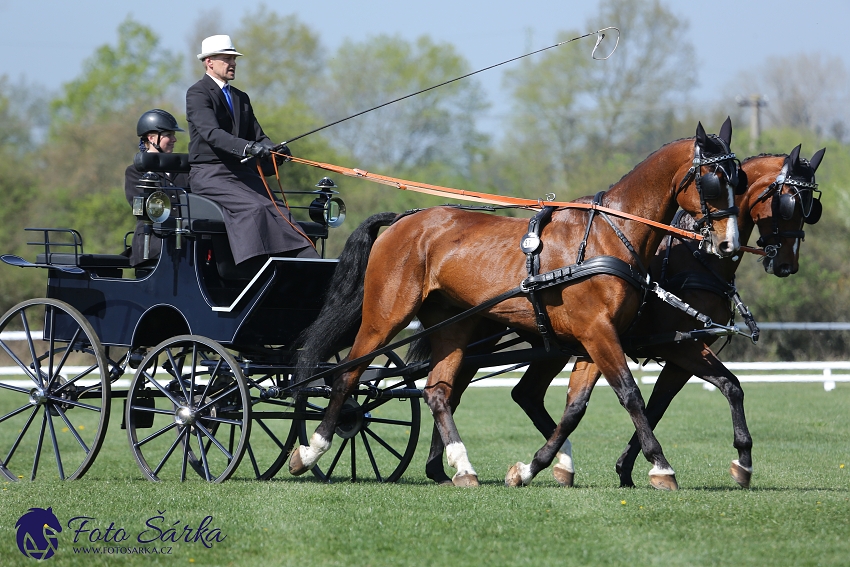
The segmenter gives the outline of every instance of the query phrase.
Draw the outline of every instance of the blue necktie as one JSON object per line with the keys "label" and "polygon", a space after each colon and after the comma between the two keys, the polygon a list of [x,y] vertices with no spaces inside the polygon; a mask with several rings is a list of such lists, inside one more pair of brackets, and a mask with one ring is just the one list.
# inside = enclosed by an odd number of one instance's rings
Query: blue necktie
{"label": "blue necktie", "polygon": [[235,116],[231,96],[229,90],[229,84],[225,84],[222,88],[222,90],[225,96],[228,107],[232,116]]}

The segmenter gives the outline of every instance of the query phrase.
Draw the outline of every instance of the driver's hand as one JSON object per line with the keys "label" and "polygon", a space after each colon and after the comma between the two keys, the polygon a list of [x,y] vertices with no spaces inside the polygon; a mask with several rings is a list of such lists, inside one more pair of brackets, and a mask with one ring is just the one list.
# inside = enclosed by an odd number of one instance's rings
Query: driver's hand
{"label": "driver's hand", "polygon": [[252,156],[263,159],[270,157],[273,147],[271,143],[264,141],[260,141],[256,142],[253,142],[247,146],[246,153]]}
{"label": "driver's hand", "polygon": [[290,156],[292,155],[288,147],[284,143],[274,147],[272,151],[275,152],[275,160],[278,165],[282,164],[283,162],[287,162],[291,161]]}

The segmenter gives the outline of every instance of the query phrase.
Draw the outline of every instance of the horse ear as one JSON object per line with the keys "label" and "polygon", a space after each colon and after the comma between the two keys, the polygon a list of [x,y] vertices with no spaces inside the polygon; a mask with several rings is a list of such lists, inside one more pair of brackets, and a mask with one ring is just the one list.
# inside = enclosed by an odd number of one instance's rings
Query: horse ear
{"label": "horse ear", "polygon": [[719,134],[719,137],[725,141],[727,145],[731,145],[732,129],[731,119],[728,115],[726,120],[721,127]]}
{"label": "horse ear", "polygon": [[797,145],[788,156],[788,161],[792,169],[796,168],[798,164],[799,160],[799,156],[801,149],[801,144]]}
{"label": "horse ear", "polygon": [[696,140],[700,146],[704,145],[707,140],[707,135],[700,121],[698,124],[696,131]]}
{"label": "horse ear", "polygon": [[816,171],[822,160],[825,153],[825,148],[823,148],[814,154],[810,161],[810,165],[813,171]]}

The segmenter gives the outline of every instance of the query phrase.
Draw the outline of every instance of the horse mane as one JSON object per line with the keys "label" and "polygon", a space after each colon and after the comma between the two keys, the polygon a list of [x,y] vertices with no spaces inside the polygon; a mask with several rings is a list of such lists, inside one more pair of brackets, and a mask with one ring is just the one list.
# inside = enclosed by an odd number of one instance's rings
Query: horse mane
{"label": "horse mane", "polygon": [[630,171],[625,174],[615,183],[609,186],[609,189],[616,185],[620,183],[627,177],[640,167],[646,162],[650,160],[654,155],[660,152],[670,145],[686,140],[693,140],[693,137],[689,138],[682,138],[665,143],[664,145],[650,153],[647,157],[633,167]]}

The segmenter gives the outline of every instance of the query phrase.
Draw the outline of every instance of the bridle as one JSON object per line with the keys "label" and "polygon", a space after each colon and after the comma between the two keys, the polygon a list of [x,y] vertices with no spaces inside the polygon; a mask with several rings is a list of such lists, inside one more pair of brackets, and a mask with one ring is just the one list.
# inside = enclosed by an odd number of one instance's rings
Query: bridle
{"label": "bridle", "polygon": [[[717,220],[738,215],[739,209],[735,204],[723,210],[710,211],[706,202],[721,198],[724,190],[728,193],[729,187],[733,188],[736,195],[742,193],[746,188],[746,183],[739,183],[740,163],[725,141],[718,136],[711,134],[710,138],[720,145],[724,153],[714,156],[704,156],[698,140],[694,144],[694,153],[693,164],[685,175],[678,188],[679,193],[693,179],[699,195],[702,216],[695,221],[695,226],[704,237],[706,242],[713,228],[712,220]],[[705,166],[713,166],[712,170],[710,175],[704,175],[701,168]],[[717,175],[718,170],[723,173],[725,181],[722,185]]]}
{"label": "bridle", "polygon": [[[767,258],[772,258],[776,256],[782,244],[782,239],[792,238],[804,241],[805,233],[802,229],[781,231],[779,227],[779,219],[792,220],[795,211],[798,197],[803,215],[803,222],[807,224],[815,224],[820,218],[823,209],[820,200],[821,193],[812,172],[811,182],[793,178],[789,174],[791,164],[787,159],[782,169],[775,179],[755,201],[759,203],[772,194],[771,200],[773,232],[766,236],[761,236],[757,242],[757,246],[764,248]],[[793,192],[783,193],[783,188],[787,185],[794,188]],[[809,164],[801,159],[804,166]]]}

